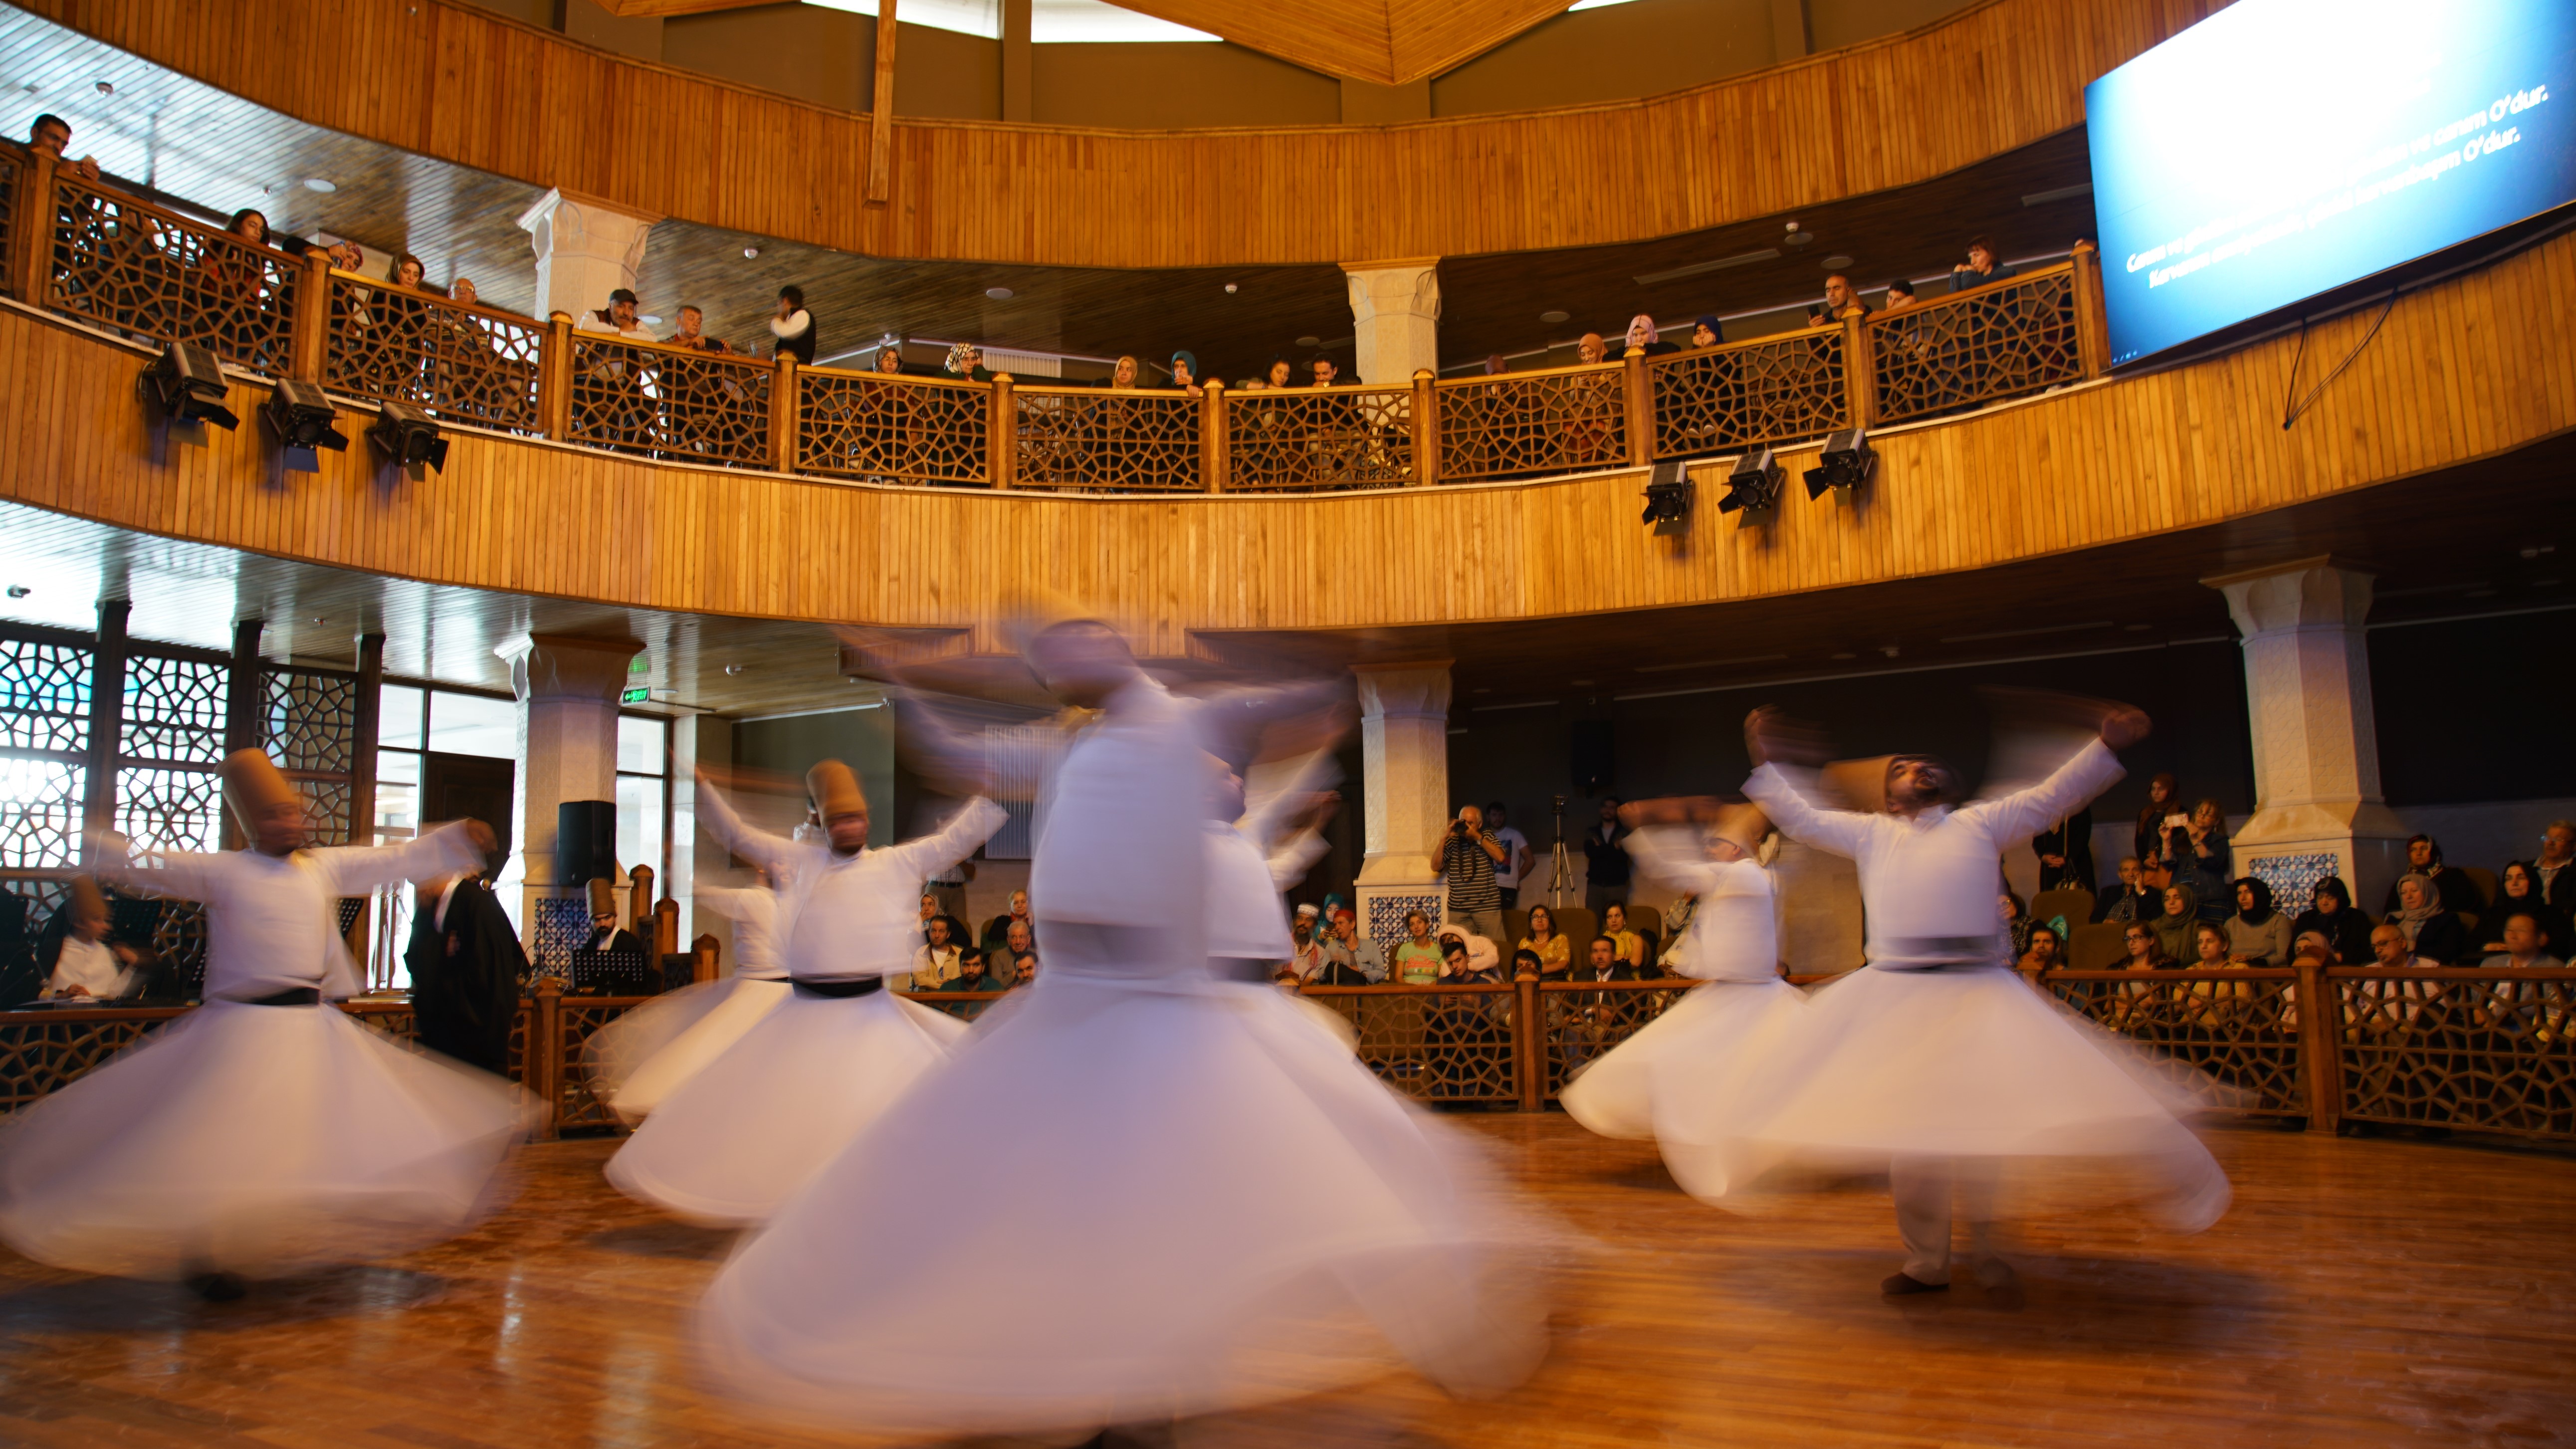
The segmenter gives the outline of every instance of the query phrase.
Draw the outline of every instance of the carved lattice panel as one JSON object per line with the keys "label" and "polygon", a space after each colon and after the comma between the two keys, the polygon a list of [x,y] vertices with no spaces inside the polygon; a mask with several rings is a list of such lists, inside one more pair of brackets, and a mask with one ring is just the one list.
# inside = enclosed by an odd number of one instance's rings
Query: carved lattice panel
{"label": "carved lattice panel", "polygon": [[178,1015],[177,1011],[146,1009],[123,1012],[62,1012],[49,1009],[0,1014],[0,1112],[19,1110],[100,1067]]}
{"label": "carved lattice panel", "polygon": [[1672,1006],[1693,983],[1678,979],[1671,987],[1647,986],[1583,989],[1543,983],[1538,1001],[1545,1025],[1544,1092],[1554,1098],[1577,1070],[1607,1054]]}
{"label": "carved lattice panel", "polygon": [[1391,1089],[1427,1101],[1507,1101],[1519,1098],[1513,1027],[1517,1001],[1514,987],[1486,986],[1463,991],[1399,991],[1322,987],[1308,988],[1305,999],[1345,1017],[1355,1029],[1357,1057]]}
{"label": "carved lattice panel", "polygon": [[615,1128],[623,1125],[599,1095],[593,1081],[587,1044],[596,1033],[648,998],[605,998],[579,1002],[566,998],[561,1008],[564,1057],[558,1129],[565,1130],[584,1128]]}
{"label": "carved lattice panel", "polygon": [[572,953],[587,941],[592,931],[586,897],[544,897],[533,902],[534,924],[526,934],[525,949],[534,973],[562,978],[569,976]]}
{"label": "carved lattice panel", "polygon": [[987,480],[986,441],[992,405],[988,388],[938,385],[889,375],[848,374],[817,370],[799,373],[799,471],[859,478],[872,482],[922,484],[981,484]]}
{"label": "carved lattice panel", "polygon": [[1194,491],[1203,487],[1201,460],[1202,402],[1183,393],[1023,389],[1014,393],[1017,448],[1013,486],[1108,491]]}
{"label": "carved lattice panel", "polygon": [[2076,327],[2075,290],[2070,272],[2062,270],[1987,286],[1870,319],[1878,421],[1890,423],[1979,405],[2082,379],[2083,368]]}
{"label": "carved lattice panel", "polygon": [[39,751],[74,757],[88,748],[94,651],[85,647],[0,637],[0,749]]}
{"label": "carved lattice panel", "polygon": [[119,194],[58,178],[53,243],[52,306],[114,329],[164,342],[183,341],[205,345],[226,362],[274,375],[284,374],[290,357],[295,289],[292,258]]}
{"label": "carved lattice panel", "polygon": [[316,773],[346,775],[354,771],[356,759],[356,706],[358,682],[353,675],[277,670],[266,674],[265,747],[279,768],[292,774]]}
{"label": "carved lattice panel", "polygon": [[572,344],[570,436],[573,441],[608,449],[725,466],[767,467],[769,463],[770,366],[736,359],[677,352],[577,334]]}
{"label": "carved lattice panel", "polygon": [[196,901],[161,900],[152,933],[153,949],[186,994],[192,997],[200,992],[204,979],[209,926],[204,906]]}
{"label": "carved lattice panel", "polygon": [[61,875],[12,875],[0,880],[0,887],[22,898],[26,903],[26,921],[31,934],[47,921],[69,895],[68,877]]}
{"label": "carved lattice panel", "polygon": [[2406,972],[2374,972],[2366,978],[2333,978],[2343,1012],[2339,1032],[2344,1116],[2363,1120],[2434,1125],[2537,1137],[2576,1136],[2576,1052],[2571,1052],[2567,1034],[2576,1023],[2576,980],[2564,974],[2499,970],[2480,978],[2408,978]]}
{"label": "carved lattice panel", "polygon": [[541,431],[538,389],[544,330],[539,324],[336,273],[330,279],[331,338],[325,353],[325,385],[337,392],[412,404],[448,418],[526,434]]}
{"label": "carved lattice panel", "polygon": [[16,244],[16,220],[19,198],[25,184],[25,165],[14,152],[0,153],[0,278],[13,278],[16,274],[11,262]]}
{"label": "carved lattice panel", "polygon": [[419,1046],[417,1014],[407,1006],[385,1007],[372,1004],[362,1007],[344,1004],[342,1009],[360,1024],[383,1035],[397,1044],[412,1050],[424,1050]]}
{"label": "carved lattice panel", "polygon": [[1819,436],[1846,426],[1849,414],[1842,330],[1822,329],[1781,339],[1652,359],[1647,362],[1654,403],[1656,457],[1663,458],[1729,451],[1751,445]]}
{"label": "carved lattice panel", "polygon": [[1575,371],[1487,377],[1460,384],[1443,384],[1438,391],[1441,457],[1439,476],[1445,482],[1622,466],[1628,462],[1625,366],[1614,365]]}
{"label": "carved lattice panel", "polygon": [[1229,491],[1314,490],[1405,486],[1413,476],[1412,395],[1409,389],[1335,389],[1256,390],[1228,397],[1226,411]]}
{"label": "carved lattice panel", "polygon": [[210,769],[185,769],[126,764],[117,771],[114,829],[128,837],[136,851],[165,850],[208,852],[220,850],[223,800],[220,776]]}
{"label": "carved lattice panel", "polygon": [[2049,979],[2048,989],[2076,1012],[2176,1063],[2206,1075],[2228,1090],[2233,1109],[2253,1114],[2304,1115],[2307,1109],[2299,1060],[2298,1001],[2293,974],[2230,970],[2161,971],[2128,973],[2134,980],[2093,981]]}
{"label": "carved lattice panel", "polygon": [[219,663],[135,653],[127,661],[121,752],[126,759],[215,764],[223,757],[228,667]]}
{"label": "carved lattice panel", "polygon": [[85,766],[44,759],[0,759],[0,868],[21,869],[69,868],[77,863],[87,774]]}
{"label": "carved lattice panel", "polygon": [[524,1082],[528,1041],[533,1004],[523,997],[519,1010],[515,1013],[508,1041],[506,1060],[506,1076],[513,1082]]}

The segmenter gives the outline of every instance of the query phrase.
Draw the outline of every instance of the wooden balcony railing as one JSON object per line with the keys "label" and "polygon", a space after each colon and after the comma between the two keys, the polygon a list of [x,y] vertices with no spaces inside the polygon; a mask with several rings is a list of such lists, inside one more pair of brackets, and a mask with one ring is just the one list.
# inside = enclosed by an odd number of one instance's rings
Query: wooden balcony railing
{"label": "wooden balcony railing", "polygon": [[330,269],[318,252],[298,259],[56,169],[49,158],[0,146],[0,277],[19,299],[143,341],[200,343],[239,369],[316,381],[346,398],[401,401],[455,422],[677,463],[788,472],[892,485],[1027,488],[1110,493],[1341,491],[1476,482],[1648,465],[1815,439],[1842,427],[1929,419],[2103,375],[2106,357],[2095,253],[2081,244],[2070,261],[1891,313],[1689,352],[1490,376],[1323,389],[1110,390],[1000,377],[989,383],[836,370],[710,354],[575,330],[563,314],[541,322]]}
{"label": "wooden balcony railing", "polygon": [[[2174,1066],[2205,1073],[2235,1093],[2234,1110],[2248,1115],[2302,1119],[2310,1131],[2334,1132],[2344,1120],[2449,1128],[2576,1142],[2576,970],[2321,968],[2303,963],[2293,968],[2046,972],[2033,985]],[[1578,1070],[1630,1038],[1697,985],[1679,978],[1603,983],[1542,982],[1526,976],[1512,982],[1453,986],[1305,986],[1302,996],[1350,1022],[1359,1059],[1391,1089],[1428,1102],[1508,1104],[1540,1111]],[[617,1125],[594,1089],[585,1045],[601,1027],[652,998],[565,996],[551,977],[523,1000],[508,1072],[551,1109],[541,1133]],[[0,1114],[23,1107],[86,1073],[192,1007],[111,1007],[0,1012]],[[400,1041],[417,1037],[409,1006],[395,1003],[348,1003],[341,1009]],[[1002,993],[903,992],[908,999],[970,1020]],[[1831,982],[1831,977],[1789,977],[1797,986]]]}

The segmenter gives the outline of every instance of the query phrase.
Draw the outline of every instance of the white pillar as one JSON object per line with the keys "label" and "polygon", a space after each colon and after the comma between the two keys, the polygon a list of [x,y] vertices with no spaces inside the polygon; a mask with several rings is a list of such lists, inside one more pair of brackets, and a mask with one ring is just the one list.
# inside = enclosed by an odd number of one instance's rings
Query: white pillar
{"label": "white pillar", "polygon": [[1435,258],[1381,263],[1344,264],[1354,322],[1359,380],[1372,385],[1410,386],[1417,371],[1438,371],[1437,324],[1440,312],[1440,294]]}
{"label": "white pillar", "polygon": [[2223,591],[2243,641],[2257,796],[2256,812],[2233,838],[2234,871],[2267,880],[2285,910],[2304,910],[2312,881],[2329,873],[2343,877],[2363,909],[2370,909],[2403,868],[2405,831],[2383,803],[2364,623],[2372,601],[2372,575],[2314,558],[2203,581]]}
{"label": "white pillar", "polygon": [[656,215],[637,213],[582,194],[551,189],[518,218],[517,226],[530,233],[536,260],[536,300],[534,315],[541,320],[558,311],[577,317],[607,307],[612,290],[633,287]]}
{"label": "white pillar", "polygon": [[518,710],[518,751],[513,810],[518,821],[517,850],[503,877],[505,889],[514,878],[522,893],[521,934],[530,957],[560,953],[587,936],[586,881],[557,881],[555,867],[559,804],[569,801],[615,801],[619,697],[627,682],[629,661],[644,648],[640,641],[523,634],[504,641],[494,652],[510,663]]}
{"label": "white pillar", "polygon": [[695,715],[673,721],[673,747],[676,760],[673,795],[671,894],[691,901],[683,950],[699,935],[714,936],[719,944],[720,975],[731,976],[740,966],[731,918],[720,911],[697,909],[694,895],[697,889],[731,887],[747,883],[729,868],[729,852],[698,826],[698,792],[694,771],[701,766],[727,767],[733,761],[733,722],[720,716]]}
{"label": "white pillar", "polygon": [[1451,695],[1449,660],[1395,665],[1355,667],[1361,713],[1365,839],[1365,857],[1355,885],[1356,911],[1366,933],[1389,946],[1403,935],[1403,914],[1419,908],[1439,920],[1443,896],[1429,860],[1448,819],[1447,713]]}

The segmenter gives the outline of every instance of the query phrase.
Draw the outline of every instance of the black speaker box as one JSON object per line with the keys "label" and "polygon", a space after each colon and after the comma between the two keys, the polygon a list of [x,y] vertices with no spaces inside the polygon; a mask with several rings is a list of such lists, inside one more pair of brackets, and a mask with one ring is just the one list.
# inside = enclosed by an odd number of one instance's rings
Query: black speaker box
{"label": "black speaker box", "polygon": [[555,854],[558,887],[575,890],[593,879],[617,879],[619,874],[615,857],[616,829],[616,807],[613,801],[564,801],[558,805],[558,837]]}
{"label": "black speaker box", "polygon": [[1587,795],[1598,795],[1611,788],[1615,773],[1613,722],[1605,720],[1574,721],[1570,727],[1570,766],[1572,779],[1577,788]]}

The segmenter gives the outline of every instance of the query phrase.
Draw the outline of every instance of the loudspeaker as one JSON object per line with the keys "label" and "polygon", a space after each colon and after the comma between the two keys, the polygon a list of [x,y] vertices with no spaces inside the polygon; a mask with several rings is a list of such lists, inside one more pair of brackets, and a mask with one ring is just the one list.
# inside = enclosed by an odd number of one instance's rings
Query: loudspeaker
{"label": "loudspeaker", "polygon": [[1596,795],[1608,790],[1613,782],[1615,761],[1613,726],[1611,720],[1575,721],[1571,725],[1570,765],[1573,782],[1586,795]]}
{"label": "loudspeaker", "polygon": [[578,889],[592,879],[619,879],[615,856],[616,832],[616,807],[613,801],[564,801],[558,805],[558,838],[555,852],[558,889]]}

